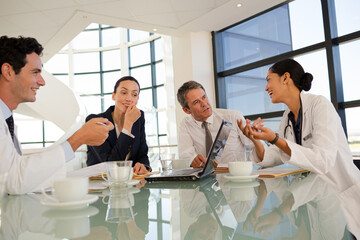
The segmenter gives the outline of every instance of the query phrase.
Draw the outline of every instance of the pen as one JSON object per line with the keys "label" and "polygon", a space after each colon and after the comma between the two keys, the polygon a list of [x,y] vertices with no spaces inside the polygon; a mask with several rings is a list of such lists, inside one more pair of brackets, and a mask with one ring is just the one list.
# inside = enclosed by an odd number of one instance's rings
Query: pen
{"label": "pen", "polygon": [[96,124],[106,126],[106,124],[102,122],[96,122]]}

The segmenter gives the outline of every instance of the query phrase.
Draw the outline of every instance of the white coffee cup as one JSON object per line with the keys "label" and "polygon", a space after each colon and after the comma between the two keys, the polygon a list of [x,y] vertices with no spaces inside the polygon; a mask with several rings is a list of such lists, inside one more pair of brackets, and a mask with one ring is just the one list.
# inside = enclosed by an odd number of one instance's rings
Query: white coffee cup
{"label": "white coffee cup", "polygon": [[52,196],[46,193],[46,188],[42,188],[42,192],[45,197],[53,201],[62,202],[64,202],[79,201],[84,199],[88,192],[89,183],[88,178],[82,177],[76,177],[72,178],[67,178],[59,180],[54,181],[51,188],[52,192]]}
{"label": "white coffee cup", "polygon": [[106,177],[105,177],[103,172],[102,177],[102,178],[109,183],[110,186],[112,186],[125,183],[132,178],[133,171],[132,166],[132,161],[110,161],[112,162],[107,162],[105,163],[106,169]]}
{"label": "white coffee cup", "polygon": [[249,176],[251,173],[253,169],[253,166],[252,162],[248,161],[237,161],[235,162],[229,162],[228,165],[230,175],[235,176]]}

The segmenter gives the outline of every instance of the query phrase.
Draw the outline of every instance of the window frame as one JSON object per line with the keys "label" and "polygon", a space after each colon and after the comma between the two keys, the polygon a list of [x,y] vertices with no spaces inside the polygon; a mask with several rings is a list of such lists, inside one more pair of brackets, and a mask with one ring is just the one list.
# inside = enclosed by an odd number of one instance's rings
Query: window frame
{"label": "window frame", "polygon": [[[353,32],[339,37],[337,31],[335,8],[335,4],[334,0],[320,0],[322,9],[324,33],[325,33],[325,41],[308,46],[254,62],[223,71],[217,72],[217,60],[222,57],[217,55],[217,46],[221,46],[221,38],[216,36],[220,33],[237,25],[241,24],[291,2],[292,1],[287,1],[265,11],[218,31],[212,31],[212,37],[213,55],[216,102],[217,106],[221,108],[226,108],[225,84],[224,82],[219,79],[239,73],[268,65],[287,58],[292,58],[319,50],[325,49],[326,54],[329,80],[330,93],[331,101],[340,116],[345,133],[347,136],[347,131],[345,109],[356,107],[360,107],[360,100],[344,101],[341,68],[339,45],[355,40],[360,40],[360,31]],[[284,111],[279,111],[275,112],[271,112],[243,116],[253,121],[259,117],[266,118],[282,117]]]}

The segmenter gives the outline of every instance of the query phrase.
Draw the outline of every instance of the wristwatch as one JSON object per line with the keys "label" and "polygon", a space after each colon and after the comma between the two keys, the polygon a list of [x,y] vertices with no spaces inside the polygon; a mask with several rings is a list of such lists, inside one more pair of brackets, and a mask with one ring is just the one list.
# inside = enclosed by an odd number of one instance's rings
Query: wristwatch
{"label": "wristwatch", "polygon": [[279,134],[277,133],[274,134],[276,135],[275,139],[269,142],[270,143],[274,145],[278,140],[279,138]]}

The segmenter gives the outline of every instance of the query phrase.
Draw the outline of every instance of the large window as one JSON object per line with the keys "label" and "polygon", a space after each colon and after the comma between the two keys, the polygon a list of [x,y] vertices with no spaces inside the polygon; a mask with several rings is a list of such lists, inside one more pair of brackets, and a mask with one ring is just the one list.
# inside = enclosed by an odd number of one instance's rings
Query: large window
{"label": "large window", "polygon": [[[65,84],[71,87],[80,97],[81,102],[86,108],[87,114],[104,112],[114,102],[111,97],[115,83],[120,77],[127,75],[134,76],[139,82],[141,87],[139,97],[138,108],[145,112],[145,124],[146,137],[149,148],[149,159],[154,170],[158,170],[159,154],[163,152],[177,153],[176,132],[170,130],[169,123],[175,120],[168,120],[175,115],[175,103],[170,101],[167,97],[165,89],[167,81],[171,81],[171,78],[165,79],[165,73],[163,43],[165,37],[147,32],[118,28],[96,24],[91,24],[45,64],[44,68]],[[38,120],[24,116],[17,115],[17,124],[19,128],[19,138],[24,148],[39,148],[48,146],[60,138],[64,132],[51,122]],[[147,235],[147,239],[168,239],[170,232],[170,217],[167,210],[171,204],[170,199],[165,198],[152,203],[149,212],[150,221],[149,226],[151,235]],[[82,161],[86,160],[85,146],[76,153],[78,158]],[[165,190],[160,194],[167,194]]]}
{"label": "large window", "polygon": [[[116,81],[123,76],[128,75],[134,76],[139,82],[141,87],[138,107],[145,112],[147,141],[149,146],[149,157],[153,167],[157,170],[157,164],[160,148],[173,152],[177,152],[176,142],[169,141],[168,118],[169,114],[174,115],[174,103],[170,103],[166,96],[165,88],[166,84],[165,74],[163,46],[165,37],[152,33],[97,24],[90,24],[85,30],[80,33],[58,53],[44,64],[44,69],[74,90],[80,98],[81,103],[85,106],[87,114],[104,112],[109,106],[114,104],[111,96]],[[17,115],[17,124],[19,128],[19,138],[24,148],[35,148],[49,146],[63,135],[63,131],[50,122],[33,119],[25,116]],[[171,135],[172,140],[177,138]]]}
{"label": "large window", "polygon": [[357,79],[357,69],[360,63],[360,59],[357,53],[360,49],[360,30],[359,19],[360,1],[320,0],[296,0],[287,2],[265,12],[217,32],[213,32],[213,42],[215,49],[215,77],[217,88],[217,107],[236,109],[242,112],[247,118],[254,119],[260,117],[268,119],[269,125],[273,130],[277,129],[283,112],[287,106],[283,104],[273,104],[265,91],[267,70],[273,63],[286,58],[293,58],[299,62],[306,71],[313,74],[314,79],[310,93],[323,95],[333,103],[341,118],[354,156],[360,156],[360,131],[356,119],[356,114],[360,105],[360,83]]}

